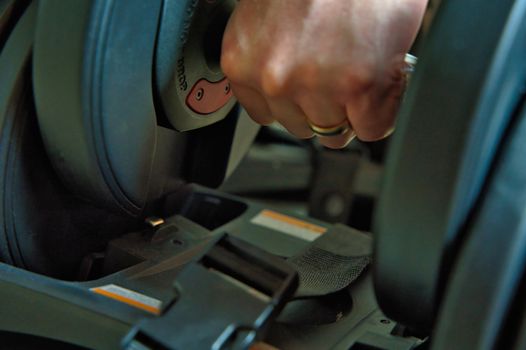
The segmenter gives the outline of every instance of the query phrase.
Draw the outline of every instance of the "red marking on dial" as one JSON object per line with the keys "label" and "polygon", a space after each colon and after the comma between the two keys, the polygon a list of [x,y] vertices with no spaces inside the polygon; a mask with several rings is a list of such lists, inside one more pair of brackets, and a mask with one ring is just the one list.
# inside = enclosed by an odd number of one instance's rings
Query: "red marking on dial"
{"label": "red marking on dial", "polygon": [[195,83],[187,96],[186,101],[187,106],[193,111],[199,114],[210,114],[217,111],[227,104],[232,97],[233,96],[230,87],[229,79],[225,78],[216,82],[211,82],[205,79],[202,79]]}

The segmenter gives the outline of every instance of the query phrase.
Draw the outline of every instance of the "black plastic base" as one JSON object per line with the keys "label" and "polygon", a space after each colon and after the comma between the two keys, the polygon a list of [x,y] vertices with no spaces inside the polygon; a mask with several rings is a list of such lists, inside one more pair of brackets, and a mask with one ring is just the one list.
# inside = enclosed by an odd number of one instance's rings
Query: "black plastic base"
{"label": "black plastic base", "polygon": [[[2,305],[2,316],[0,320],[0,330],[44,337],[95,349],[115,349],[122,345],[122,340],[134,326],[156,320],[156,329],[173,329],[171,322],[159,323],[159,315],[165,315],[173,308],[177,309],[180,297],[195,295],[191,290],[193,283],[183,288],[174,288],[174,280],[184,284],[178,275],[186,265],[199,260],[218,236],[225,232],[247,243],[248,251],[264,249],[266,255],[288,257],[300,252],[310,242],[252,223],[252,219],[266,207],[198,187],[189,187],[186,193],[170,198],[167,207],[178,208],[177,215],[166,219],[164,224],[125,236],[110,243],[99,272],[106,276],[86,282],[66,282],[39,275],[0,263],[0,300],[10,300]],[[366,345],[376,349],[412,349],[421,342],[417,338],[390,335],[396,325],[385,318],[378,309],[373,291],[370,274],[366,273],[345,290],[324,298],[291,301],[270,325],[263,340],[282,349],[363,349]],[[161,304],[157,311],[120,301],[96,291],[101,287],[115,285],[156,300]],[[210,305],[190,308],[204,320],[212,318],[210,306],[224,304],[235,310],[237,298],[228,298],[223,289],[214,287],[206,291],[210,296]],[[240,283],[264,292],[266,284],[260,281],[255,284],[227,268],[216,267],[208,271],[225,272]],[[209,216],[196,216],[196,212],[207,205]],[[330,226],[311,219],[297,218],[318,225]],[[185,216],[201,219],[198,223],[188,220]],[[247,315],[253,308],[248,308],[243,315]],[[202,340],[196,335],[196,345]],[[235,218],[226,214],[238,213]]]}

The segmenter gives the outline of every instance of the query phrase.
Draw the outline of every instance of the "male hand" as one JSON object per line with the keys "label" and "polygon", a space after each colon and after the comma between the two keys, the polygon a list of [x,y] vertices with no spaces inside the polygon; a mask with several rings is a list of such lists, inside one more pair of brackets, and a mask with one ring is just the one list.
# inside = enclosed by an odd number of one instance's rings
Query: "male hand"
{"label": "male hand", "polygon": [[405,55],[417,34],[428,0],[240,0],[229,22],[224,36],[221,63],[224,72],[231,82],[232,91],[254,120],[264,125],[277,121],[293,134],[301,138],[309,138],[313,136],[309,123],[321,127],[330,127],[341,125],[347,119],[352,129],[341,135],[320,137],[320,142],[329,148],[342,148],[356,135],[360,140],[369,141],[381,139],[392,129],[405,84],[403,72]]}

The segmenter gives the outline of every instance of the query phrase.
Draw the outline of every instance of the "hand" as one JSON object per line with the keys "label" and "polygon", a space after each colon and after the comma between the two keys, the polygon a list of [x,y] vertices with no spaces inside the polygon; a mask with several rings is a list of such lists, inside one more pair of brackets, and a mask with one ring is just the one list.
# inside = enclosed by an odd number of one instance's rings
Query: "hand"
{"label": "hand", "polygon": [[258,342],[250,347],[250,350],[278,350],[278,349],[268,344],[262,342]]}
{"label": "hand", "polygon": [[254,120],[263,125],[278,121],[293,134],[301,138],[309,138],[314,135],[306,121],[323,128],[338,125],[347,119],[353,129],[342,135],[320,138],[321,143],[330,148],[342,148],[356,135],[360,140],[369,141],[381,139],[393,128],[394,119],[405,84],[401,70],[404,66],[404,55],[409,49],[418,31],[428,0],[240,0],[229,22],[224,36],[221,63],[224,72],[231,82],[232,91]]}

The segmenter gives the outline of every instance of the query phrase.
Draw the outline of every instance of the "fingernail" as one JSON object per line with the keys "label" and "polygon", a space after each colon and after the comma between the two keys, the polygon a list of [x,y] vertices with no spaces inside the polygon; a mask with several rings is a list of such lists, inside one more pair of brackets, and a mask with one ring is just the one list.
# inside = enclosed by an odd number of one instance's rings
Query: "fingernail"
{"label": "fingernail", "polygon": [[345,146],[349,145],[351,141],[353,141],[356,137],[356,133],[355,135],[354,131],[350,132],[352,133],[351,136],[347,142]]}
{"label": "fingernail", "polygon": [[393,127],[389,129],[382,137],[383,138],[381,139],[386,138],[392,134],[395,130],[395,128]]}

